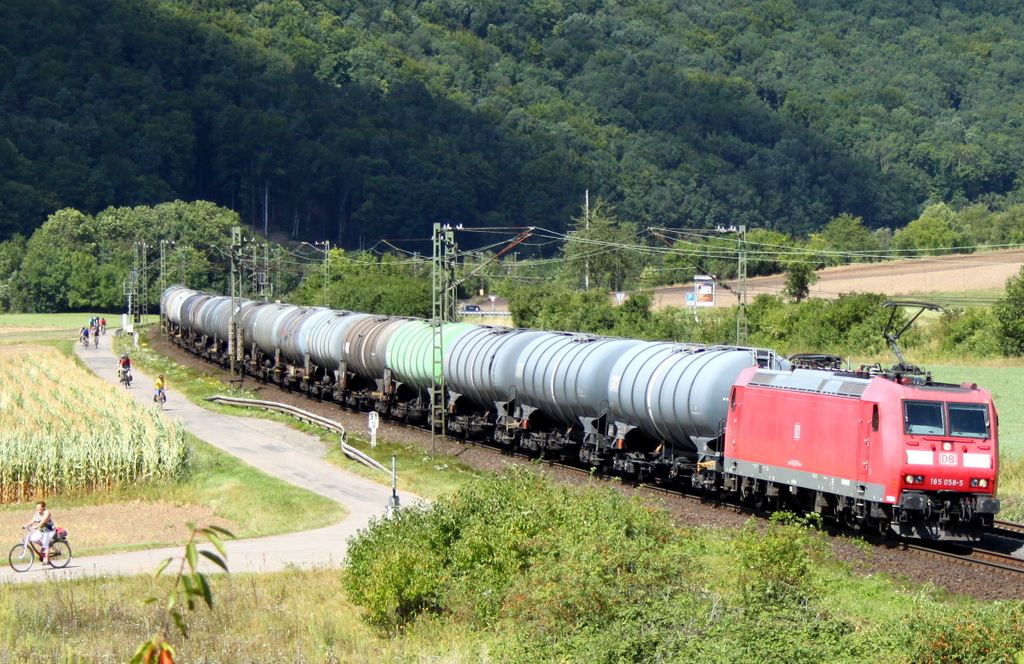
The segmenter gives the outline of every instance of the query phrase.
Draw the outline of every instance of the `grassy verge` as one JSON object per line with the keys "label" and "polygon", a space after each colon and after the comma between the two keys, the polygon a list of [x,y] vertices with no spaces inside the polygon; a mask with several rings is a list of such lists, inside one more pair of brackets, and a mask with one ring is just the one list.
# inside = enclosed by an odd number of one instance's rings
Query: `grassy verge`
{"label": "grassy verge", "polygon": [[[328,446],[326,460],[346,470],[380,483],[389,483],[390,479],[382,473],[350,459],[340,449],[336,434],[326,432],[320,428],[300,422],[289,416],[257,409],[224,405],[206,401],[207,396],[226,395],[252,399],[264,399],[262,395],[249,389],[235,387],[221,381],[222,371],[212,366],[196,369],[181,365],[160,353],[148,344],[133,349],[127,339],[117,340],[117,353],[127,352],[140,370],[150,376],[161,374],[168,380],[169,389],[214,412],[263,418],[285,423],[311,435],[319,436]],[[474,472],[451,455],[433,455],[418,445],[389,442],[385,436],[378,435],[378,445],[371,448],[367,439],[359,435],[349,434],[348,443],[390,468],[392,455],[395,459],[400,489],[428,498],[434,498],[457,490],[475,477]],[[244,383],[255,387],[257,383],[250,378]]]}
{"label": "grassy verge", "polygon": [[[594,527],[595,497],[575,488],[541,508],[496,494],[495,503],[450,505],[460,519],[413,520],[404,550],[369,557],[386,568],[396,556],[413,559],[429,546],[435,525],[461,552],[445,565],[470,565],[475,572],[455,577],[434,566],[397,566],[371,580],[381,586],[410,576],[439,579],[443,600],[390,631],[378,630],[363,620],[363,609],[350,602],[348,585],[336,570],[291,570],[276,574],[213,576],[214,610],[202,608],[190,616],[190,639],[171,634],[178,661],[229,662],[466,663],[607,662],[718,664],[725,662],[815,662],[1008,661],[1020,648],[1021,603],[987,605],[946,595],[940,588],[916,586],[884,575],[859,575],[829,554],[830,540],[801,529],[756,522],[738,532],[651,526],[647,521],[671,522],[671,518],[643,505],[630,512],[627,526]],[[12,661],[126,662],[137,645],[154,634],[160,623],[160,603],[143,605],[142,597],[165,596],[171,579],[141,576],[0,585],[0,650]],[[621,498],[605,498],[615,502],[595,524],[612,523],[623,511]],[[508,557],[531,556],[531,565],[506,565]],[[494,614],[482,621],[475,604]],[[548,520],[553,509],[563,518]]]}

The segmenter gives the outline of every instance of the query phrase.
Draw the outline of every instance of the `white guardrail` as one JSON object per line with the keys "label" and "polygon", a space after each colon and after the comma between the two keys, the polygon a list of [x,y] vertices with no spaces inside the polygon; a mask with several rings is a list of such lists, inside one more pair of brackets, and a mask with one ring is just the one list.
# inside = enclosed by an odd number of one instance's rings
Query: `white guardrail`
{"label": "white guardrail", "polygon": [[483,310],[479,311],[461,311],[455,312],[459,316],[508,316],[511,314],[507,311],[490,311]]}
{"label": "white guardrail", "polygon": [[274,402],[218,395],[205,398],[209,401],[231,405],[251,407],[280,412],[290,415],[301,421],[316,425],[333,432],[340,434],[340,445],[343,452],[350,458],[366,465],[383,471],[395,481],[395,475],[392,471],[361,451],[347,444],[347,433],[343,425],[310,412],[285,404]]}

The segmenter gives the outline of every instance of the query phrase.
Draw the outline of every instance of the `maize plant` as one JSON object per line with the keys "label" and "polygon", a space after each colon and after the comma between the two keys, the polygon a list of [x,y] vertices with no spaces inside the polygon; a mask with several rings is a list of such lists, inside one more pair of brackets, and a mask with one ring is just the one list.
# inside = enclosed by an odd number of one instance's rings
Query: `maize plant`
{"label": "maize plant", "polygon": [[175,478],[187,471],[191,452],[185,443],[183,427],[169,422],[157,411],[148,410],[123,391],[95,378],[72,359],[49,347],[0,347],[0,502],[22,501],[62,492],[94,492],[132,483]]}

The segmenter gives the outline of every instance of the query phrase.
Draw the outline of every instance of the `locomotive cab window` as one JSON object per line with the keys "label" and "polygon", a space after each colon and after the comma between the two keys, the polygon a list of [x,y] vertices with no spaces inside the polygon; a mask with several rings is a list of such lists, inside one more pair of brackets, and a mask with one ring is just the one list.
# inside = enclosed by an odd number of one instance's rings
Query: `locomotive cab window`
{"label": "locomotive cab window", "polygon": [[905,433],[913,435],[943,435],[945,431],[943,402],[923,401],[904,401]]}
{"label": "locomotive cab window", "polygon": [[950,430],[950,435],[957,437],[989,438],[989,428],[988,407],[984,404],[948,403],[948,410]]}

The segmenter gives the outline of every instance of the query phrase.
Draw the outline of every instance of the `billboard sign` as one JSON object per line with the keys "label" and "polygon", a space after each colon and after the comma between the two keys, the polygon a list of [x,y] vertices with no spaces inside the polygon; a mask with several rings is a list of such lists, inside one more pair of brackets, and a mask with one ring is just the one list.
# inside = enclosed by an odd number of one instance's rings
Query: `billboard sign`
{"label": "billboard sign", "polygon": [[713,307],[715,304],[715,283],[713,277],[705,275],[694,275],[694,306],[701,307]]}

